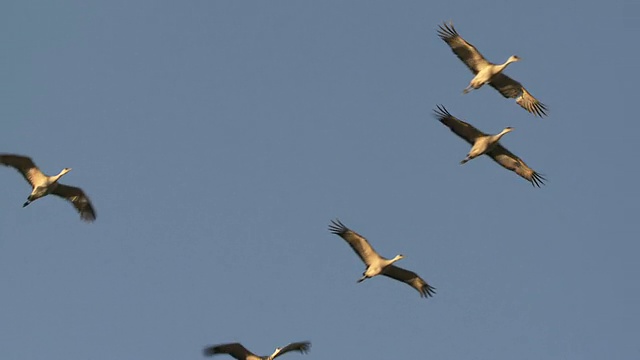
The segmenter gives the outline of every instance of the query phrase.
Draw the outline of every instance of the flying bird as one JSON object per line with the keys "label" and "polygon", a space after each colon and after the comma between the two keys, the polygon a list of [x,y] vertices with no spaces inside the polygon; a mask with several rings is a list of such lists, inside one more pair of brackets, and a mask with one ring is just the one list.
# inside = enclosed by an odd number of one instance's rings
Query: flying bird
{"label": "flying bird", "polygon": [[534,187],[538,187],[546,181],[544,177],[526,165],[525,162],[505,148],[499,142],[500,138],[507,133],[514,129],[509,126],[496,135],[488,135],[483,133],[471,125],[451,115],[444,106],[438,105],[434,111],[437,119],[454,133],[468,142],[472,147],[466,157],[460,162],[463,164],[472,159],[482,155],[487,155],[500,165],[509,170],[513,171],[530,182]]}
{"label": "flying bird", "polygon": [[435,288],[431,286],[427,283],[414,272],[392,265],[397,261],[405,257],[401,254],[397,255],[392,259],[387,259],[382,257],[378,254],[364,237],[346,227],[338,219],[330,221],[333,222],[329,226],[329,231],[343,238],[351,247],[365,264],[367,267],[362,276],[357,282],[359,283],[369,278],[379,275],[383,275],[405,283],[417,290],[421,297],[429,297],[435,295]]}
{"label": "flying bird", "polygon": [[233,343],[221,344],[207,347],[203,350],[204,356],[212,356],[218,354],[229,354],[234,358],[240,360],[272,360],[281,355],[291,351],[296,351],[304,354],[310,351],[311,343],[307,341],[303,342],[297,342],[291,343],[281,348],[276,348],[273,354],[266,356],[259,356],[254,354],[248,350],[240,343]]}
{"label": "flying bird", "polygon": [[547,109],[545,105],[539,101],[525,89],[522,84],[504,74],[503,70],[510,64],[521,60],[518,56],[514,55],[508,58],[506,62],[502,64],[494,64],[486,60],[482,54],[471,44],[464,40],[457,32],[452,23],[445,23],[439,26],[438,34],[440,38],[446,42],[457,56],[476,75],[470,82],[468,87],[463,90],[463,93],[467,93],[473,89],[477,89],[487,83],[498,91],[506,98],[514,98],[519,105],[526,110],[534,115],[542,117],[547,115]]}
{"label": "flying bird", "polygon": [[95,221],[96,217],[95,212],[89,199],[80,188],[65,185],[58,182],[60,178],[69,172],[72,168],[64,168],[58,175],[50,176],[44,175],[29,157],[11,154],[0,154],[0,163],[6,166],[10,166],[18,170],[32,187],[32,191],[23,205],[24,208],[34,201],[49,194],[53,194],[61,197],[71,202],[79,213],[82,220],[89,222]]}

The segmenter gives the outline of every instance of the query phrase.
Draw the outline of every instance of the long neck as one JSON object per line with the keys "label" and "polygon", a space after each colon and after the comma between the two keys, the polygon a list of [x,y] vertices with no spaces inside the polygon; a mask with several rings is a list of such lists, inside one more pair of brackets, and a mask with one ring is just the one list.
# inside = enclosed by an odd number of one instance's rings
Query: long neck
{"label": "long neck", "polygon": [[389,260],[388,265],[390,265],[400,260],[401,258],[402,260],[402,256],[398,255],[397,254],[394,258]]}
{"label": "long neck", "polygon": [[386,269],[394,263],[402,258],[400,255],[398,255],[391,259],[382,259],[382,262],[379,264],[383,274],[386,270]]}
{"label": "long neck", "polygon": [[501,72],[511,63],[516,61],[511,58],[509,58],[506,62],[500,65],[498,65],[498,72]]}
{"label": "long neck", "polygon": [[49,178],[50,182],[57,182],[61,177],[65,175],[68,171],[67,171],[63,169],[59,174],[52,176]]}
{"label": "long neck", "polygon": [[512,130],[507,129],[503,129],[501,132],[493,136],[493,142],[496,142],[501,139],[500,138]]}

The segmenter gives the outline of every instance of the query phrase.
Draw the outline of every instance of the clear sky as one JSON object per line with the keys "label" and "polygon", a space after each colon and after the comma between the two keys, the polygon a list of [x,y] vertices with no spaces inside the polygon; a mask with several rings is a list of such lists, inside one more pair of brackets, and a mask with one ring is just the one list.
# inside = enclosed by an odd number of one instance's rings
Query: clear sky
{"label": "clear sky", "polygon": [[[310,340],[313,345],[309,355],[287,354],[290,359],[640,359],[638,155],[639,118],[631,109],[637,81],[640,6],[630,0],[596,1],[384,1],[14,1],[0,3],[0,152],[29,155],[48,174],[72,167],[62,182],[82,187],[94,202],[98,220],[85,225],[70,205],[51,196],[22,209],[30,188],[14,170],[0,167],[0,356],[4,359],[96,360],[201,359],[204,345],[238,341],[260,355],[292,341]],[[506,70],[549,107],[549,117],[539,120],[489,87],[461,95],[472,75],[435,33],[439,23],[452,19],[458,31],[491,61],[502,62],[515,53],[523,59]],[[437,103],[485,132],[496,133],[508,125],[515,128],[501,143],[549,179],[540,190],[484,157],[459,166],[470,147],[431,116]],[[425,300],[413,289],[383,276],[355,284],[365,267],[343,240],[327,231],[327,224],[336,217],[367,238],[383,256],[406,255],[397,265],[413,270],[438,289],[435,297]]]}

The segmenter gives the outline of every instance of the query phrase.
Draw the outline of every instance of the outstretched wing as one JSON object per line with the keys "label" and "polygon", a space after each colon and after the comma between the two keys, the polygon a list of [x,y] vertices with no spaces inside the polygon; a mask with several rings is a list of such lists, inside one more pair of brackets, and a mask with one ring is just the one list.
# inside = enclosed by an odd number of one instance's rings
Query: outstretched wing
{"label": "outstretched wing", "polygon": [[0,154],[0,164],[13,167],[18,170],[29,183],[34,187],[41,184],[45,182],[47,178],[37,167],[31,158],[23,156],[11,154]]}
{"label": "outstretched wing", "polygon": [[226,344],[221,344],[217,345],[209,346],[203,349],[203,354],[206,356],[212,356],[218,354],[228,354],[236,359],[241,360],[245,360],[249,356],[257,356],[248,350],[240,343],[228,343]]}
{"label": "outstretched wing", "polygon": [[501,73],[494,76],[488,84],[500,92],[505,98],[514,98],[519,105],[526,110],[534,115],[541,117],[546,116],[547,109],[546,106],[534,97],[517,81],[502,73]]}
{"label": "outstretched wing", "polygon": [[540,185],[544,185],[545,178],[534,170],[527,166],[525,162],[498,143],[487,155],[503,167],[516,173],[520,176],[529,181],[535,187],[540,187]]}
{"label": "outstretched wing", "polygon": [[436,118],[443,124],[450,128],[450,130],[465,140],[470,144],[473,145],[478,137],[486,136],[486,135],[471,125],[463,121],[456,118],[449,113],[444,106],[438,105],[436,110],[434,110]]}
{"label": "outstretched wing", "polygon": [[279,356],[288,352],[292,351],[296,351],[305,354],[310,350],[311,344],[310,342],[306,341],[302,342],[297,342],[291,343],[287,345],[284,347],[277,349],[274,353],[271,358],[274,359]]}
{"label": "outstretched wing", "polygon": [[329,231],[343,238],[351,247],[366,265],[368,266],[375,260],[381,259],[380,257],[365,238],[348,228],[337,219],[332,221],[332,224],[329,225]]}
{"label": "outstretched wing", "polygon": [[96,217],[95,211],[89,199],[83,191],[79,188],[58,183],[58,184],[51,193],[66,199],[71,202],[76,209],[79,213],[82,220],[89,222],[95,221]]}
{"label": "outstretched wing", "polygon": [[435,288],[431,286],[414,272],[398,267],[394,265],[390,265],[383,274],[384,275],[399,281],[401,281],[409,285],[415,289],[419,292],[421,297],[432,297],[435,293]]}
{"label": "outstretched wing", "polygon": [[474,46],[463,39],[457,32],[450,21],[448,25],[446,22],[439,26],[438,34],[442,40],[443,40],[450,46],[452,50],[463,63],[475,74],[476,74],[483,68],[491,64],[483,56]]}

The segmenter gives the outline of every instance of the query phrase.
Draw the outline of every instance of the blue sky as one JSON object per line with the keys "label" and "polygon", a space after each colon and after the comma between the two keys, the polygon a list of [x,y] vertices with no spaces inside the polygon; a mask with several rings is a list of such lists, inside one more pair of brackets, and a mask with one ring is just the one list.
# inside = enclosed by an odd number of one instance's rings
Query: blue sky
{"label": "blue sky", "polygon": [[[238,341],[260,355],[291,341],[310,340],[314,347],[303,359],[636,359],[640,354],[638,259],[637,118],[631,111],[633,77],[640,52],[634,45],[640,28],[640,7],[628,0],[604,2],[546,1],[529,2],[425,1],[194,1],[4,1],[0,6],[0,119],[0,152],[27,154],[48,174],[72,166],[63,183],[82,187],[94,202],[98,220],[84,225],[70,205],[48,197],[22,209],[29,187],[15,171],[0,167],[0,353],[3,359],[199,359],[204,345]],[[547,119],[533,117],[489,87],[461,95],[472,75],[436,34],[437,25],[451,19],[459,32],[491,61],[502,62],[515,53],[523,59],[506,70],[549,107]],[[506,126],[515,127],[501,142],[549,180],[540,190],[484,157],[459,166],[470,147],[431,116],[437,103],[485,132],[496,133]],[[415,271],[437,288],[437,295],[425,301],[410,287],[383,277],[355,284],[365,267],[342,239],[326,231],[334,217],[366,237],[383,256],[405,255],[398,265]]]}

